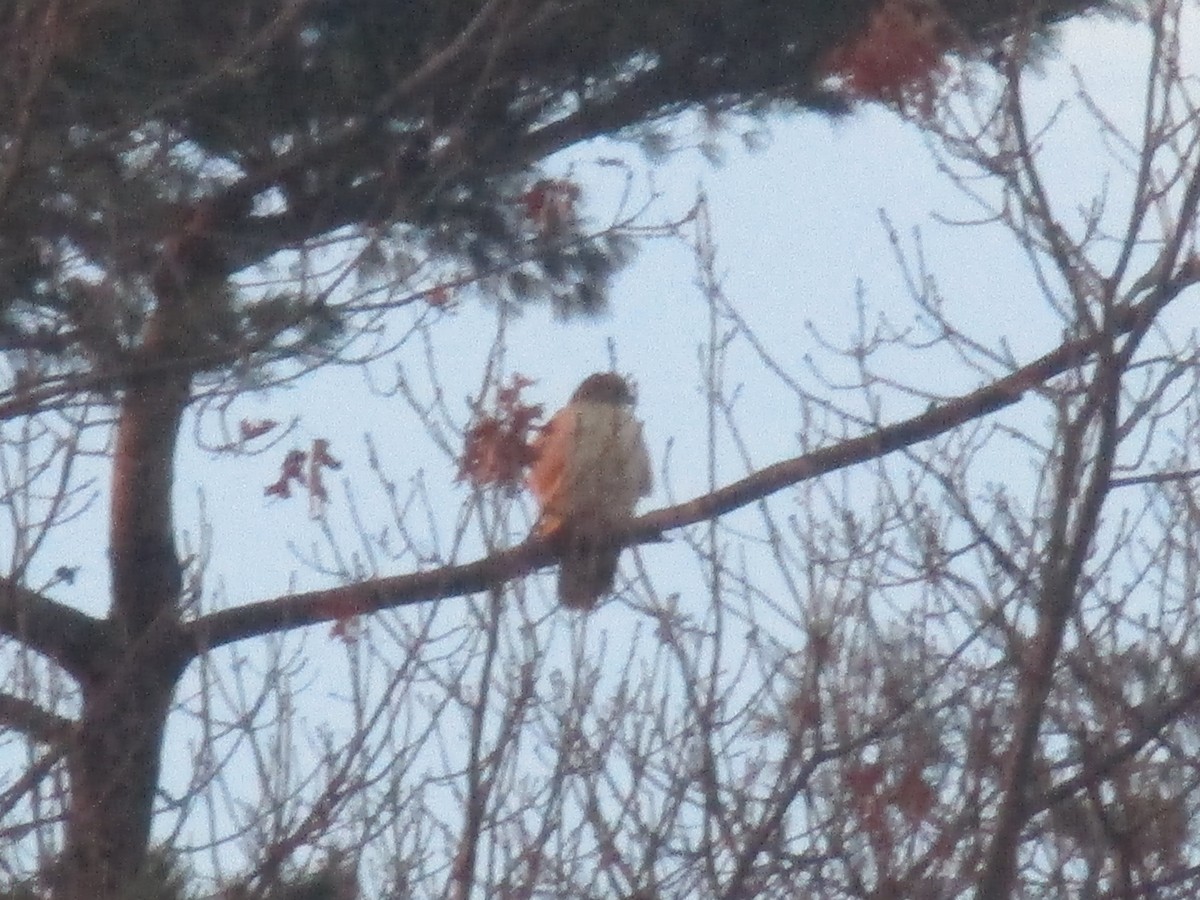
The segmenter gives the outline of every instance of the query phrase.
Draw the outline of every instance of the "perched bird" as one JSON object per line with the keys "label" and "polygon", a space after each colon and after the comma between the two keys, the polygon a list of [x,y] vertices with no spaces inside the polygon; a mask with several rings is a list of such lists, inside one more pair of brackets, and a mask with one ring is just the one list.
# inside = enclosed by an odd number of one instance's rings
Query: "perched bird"
{"label": "perched bird", "polygon": [[601,596],[612,589],[621,545],[612,540],[612,531],[631,519],[638,499],[650,493],[653,477],[640,423],[633,415],[634,396],[626,380],[613,372],[590,374],[575,391],[568,404],[553,416],[534,443],[535,458],[527,481],[540,506],[540,516],[533,533],[559,542],[562,552],[558,585],[559,601],[566,607],[588,610],[594,607]]}

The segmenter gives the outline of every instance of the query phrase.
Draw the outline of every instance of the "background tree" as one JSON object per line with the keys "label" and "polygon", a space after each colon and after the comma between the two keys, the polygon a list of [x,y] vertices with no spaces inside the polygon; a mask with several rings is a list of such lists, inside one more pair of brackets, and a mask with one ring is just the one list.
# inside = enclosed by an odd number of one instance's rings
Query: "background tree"
{"label": "background tree", "polygon": [[[253,2],[143,7],[116,0],[85,5],[14,3],[0,13],[4,110],[0,170],[0,327],[11,384],[0,400],[12,462],[4,477],[15,550],[0,602],[0,630],[22,647],[0,713],[23,737],[30,764],[5,792],[19,873],[32,853],[63,896],[115,895],[145,869],[168,712],[179,702],[204,734],[190,789],[166,804],[168,845],[207,813],[216,849],[233,834],[255,848],[243,890],[264,890],[311,851],[385,844],[394,869],[359,876],[402,896],[436,882],[465,897],[480,882],[501,893],[756,895],[807,883],[818,893],[954,892],[979,881],[981,896],[1008,896],[1017,876],[1128,891],[1187,886],[1189,657],[1186,570],[1189,526],[1171,495],[1186,479],[1144,476],[1142,460],[1168,460],[1170,414],[1186,407],[1192,352],[1156,332],[1164,309],[1195,280],[1192,112],[1175,45],[1178,8],[1155,3],[1147,18],[1156,43],[1145,134],[1123,146],[1134,173],[1127,228],[1112,234],[1101,204],[1079,230],[1058,219],[1038,173],[1039,139],[1023,119],[1019,81],[1041,27],[1092,3],[898,3],[658,4]],[[628,248],[631,221],[585,231],[577,185],[536,170],[547,154],[597,135],[617,134],[661,150],[663,122],[689,108],[709,115],[844,109],[855,96],[885,101],[919,120],[949,156],[997,180],[994,195],[961,181],[1027,248],[1066,336],[1030,364],[956,330],[924,272],[913,273],[913,296],[935,328],[919,349],[950,349],[987,380],[956,399],[876,372],[872,354],[908,346],[910,335],[866,334],[847,356],[859,366],[862,403],[843,405],[789,379],[810,418],[812,452],[643,519],[631,539],[711,519],[805,480],[807,527],[787,537],[764,506],[763,538],[780,570],[770,592],[732,565],[719,526],[687,539],[707,573],[713,610],[694,622],[644,582],[636,603],[657,625],[648,676],[633,678],[644,660],[574,647],[574,675],[546,695],[548,624],[507,580],[552,560],[551,548],[512,543],[512,503],[477,491],[470,519],[489,555],[474,564],[444,565],[458,553],[425,553],[418,571],[230,608],[199,592],[199,559],[182,559],[170,500],[184,416],[332,365],[401,353],[405,314],[435,317],[453,291],[472,284],[508,302],[547,296],[566,313],[595,311]],[[330,620],[347,636],[354,738],[347,747],[317,736],[305,775],[290,770],[299,660],[279,641],[257,689],[217,647]],[[26,576],[50,535],[88,499],[77,469],[93,456],[111,457],[111,592],[93,615],[59,602]],[[968,472],[996,432],[953,430],[1029,395],[1048,399],[1055,423],[1047,434],[1020,427],[1045,476],[1033,497],[979,496]],[[475,592],[471,626],[447,626],[435,608],[381,624],[372,644],[346,633],[354,614]],[[891,452],[867,519],[813,478]],[[226,751],[254,760],[263,803],[214,811],[216,795],[238,796]],[[1144,623],[1106,577],[1154,571],[1161,593]],[[1119,485],[1147,491],[1132,521],[1158,526],[1158,544],[1102,517]],[[726,669],[744,648],[724,631],[730,617],[748,628],[761,686],[736,688]],[[428,762],[449,739],[442,716],[463,711],[469,726],[465,756],[431,776]],[[882,390],[933,404],[914,418],[888,425],[874,413]],[[314,446],[306,460],[307,489],[320,503],[329,448]],[[710,384],[714,434],[727,408],[714,341]],[[756,347],[709,277],[711,313]],[[1148,844],[1146,796],[1175,830]],[[1130,674],[1154,666],[1165,694],[1140,695]],[[978,84],[953,85],[954,57],[977,60]],[[700,270],[712,273],[702,216],[687,223],[699,237]],[[948,443],[920,455],[905,448],[949,431]],[[248,422],[231,444],[265,436],[268,424]],[[456,799],[451,816],[434,815],[433,795]],[[286,494],[300,470],[298,456],[274,490]],[[272,703],[277,727],[264,737],[258,716]],[[410,511],[396,507],[396,531],[412,534]],[[1171,470],[1187,471],[1184,440]],[[456,847],[443,866],[434,847]]]}

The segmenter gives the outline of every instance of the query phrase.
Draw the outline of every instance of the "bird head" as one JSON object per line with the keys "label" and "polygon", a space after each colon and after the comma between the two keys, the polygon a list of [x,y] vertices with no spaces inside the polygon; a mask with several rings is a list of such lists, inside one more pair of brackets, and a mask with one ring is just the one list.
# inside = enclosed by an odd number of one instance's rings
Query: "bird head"
{"label": "bird head", "polygon": [[607,403],[617,405],[632,405],[635,401],[634,393],[626,380],[615,372],[600,372],[587,376],[572,395],[572,402],[584,402]]}

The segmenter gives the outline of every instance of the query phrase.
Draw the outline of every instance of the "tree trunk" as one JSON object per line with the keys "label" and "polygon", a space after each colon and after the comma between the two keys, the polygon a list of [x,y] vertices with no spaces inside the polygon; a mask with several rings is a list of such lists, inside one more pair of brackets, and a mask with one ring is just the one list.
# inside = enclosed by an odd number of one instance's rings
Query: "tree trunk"
{"label": "tree trunk", "polygon": [[113,675],[86,687],[78,735],[69,758],[70,790],[63,895],[70,900],[103,900],[118,897],[143,868],[149,843],[153,802],[159,778],[162,738],[179,668],[166,654],[147,654],[134,651],[114,660]]}
{"label": "tree trunk", "polygon": [[176,684],[189,657],[183,647],[179,602],[183,576],[174,541],[171,497],[176,439],[191,387],[188,375],[163,370],[131,380],[122,399],[113,462],[110,538],[112,601],[105,627],[105,639],[82,682],[83,705],[76,739],[68,758],[71,792],[66,824],[66,850],[61,878],[62,894],[70,900],[104,900],[120,896],[143,868],[149,843],[154,798],[159,778],[163,735]]}

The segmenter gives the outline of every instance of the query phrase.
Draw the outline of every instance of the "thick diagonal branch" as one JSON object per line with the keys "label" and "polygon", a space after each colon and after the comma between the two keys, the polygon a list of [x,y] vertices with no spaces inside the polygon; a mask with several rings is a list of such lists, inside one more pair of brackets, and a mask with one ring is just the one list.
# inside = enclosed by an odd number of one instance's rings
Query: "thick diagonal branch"
{"label": "thick diagonal branch", "polygon": [[[1085,362],[1096,351],[1096,337],[1066,342],[1033,362],[973,392],[934,407],[917,416],[827,448],[770,465],[741,480],[681,504],[652,511],[634,520],[624,538],[626,544],[649,543],[659,539],[664,531],[705,521],[742,507],[801,482],[923,442],[1017,402],[1024,393]],[[196,654],[242,639],[385,609],[476,593],[555,562],[557,550],[547,542],[533,539],[513,549],[464,564],[373,580],[343,587],[289,595],[208,614],[185,626],[190,652]],[[1128,331],[1142,323],[1186,285],[1167,285],[1141,304],[1126,307],[1116,318],[1118,332]]]}
{"label": "thick diagonal branch", "polygon": [[73,608],[53,600],[7,579],[0,579],[0,634],[11,637],[55,662],[72,674],[78,676],[86,672],[103,642],[104,630],[99,621]]}

